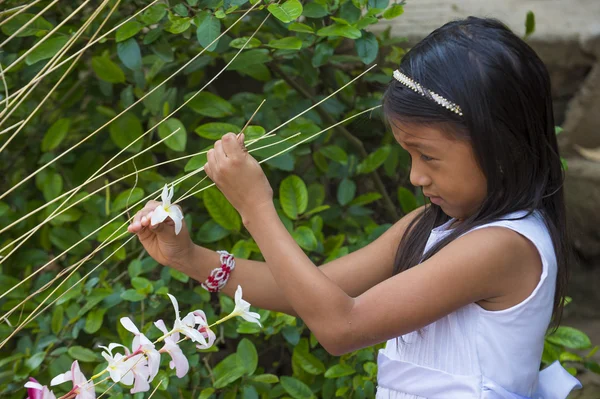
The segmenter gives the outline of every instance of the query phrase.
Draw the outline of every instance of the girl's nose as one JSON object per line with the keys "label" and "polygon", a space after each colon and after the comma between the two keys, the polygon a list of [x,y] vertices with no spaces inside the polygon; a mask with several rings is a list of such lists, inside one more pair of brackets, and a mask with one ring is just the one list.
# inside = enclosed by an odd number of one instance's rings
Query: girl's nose
{"label": "girl's nose", "polygon": [[409,179],[410,178],[411,185],[416,186],[426,187],[431,184],[431,180],[429,176],[425,173],[424,173],[417,167],[413,164],[411,168]]}

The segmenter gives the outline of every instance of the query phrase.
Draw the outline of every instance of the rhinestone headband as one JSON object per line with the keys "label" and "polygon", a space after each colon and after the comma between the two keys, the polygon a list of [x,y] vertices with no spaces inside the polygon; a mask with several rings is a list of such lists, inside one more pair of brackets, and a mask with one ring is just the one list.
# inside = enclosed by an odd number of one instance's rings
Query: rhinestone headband
{"label": "rhinestone headband", "polygon": [[459,105],[452,102],[432,91],[421,86],[421,85],[398,70],[395,70],[393,73],[394,78],[398,81],[414,91],[424,96],[426,92],[428,93],[435,102],[449,110],[461,116],[463,115],[462,111]]}

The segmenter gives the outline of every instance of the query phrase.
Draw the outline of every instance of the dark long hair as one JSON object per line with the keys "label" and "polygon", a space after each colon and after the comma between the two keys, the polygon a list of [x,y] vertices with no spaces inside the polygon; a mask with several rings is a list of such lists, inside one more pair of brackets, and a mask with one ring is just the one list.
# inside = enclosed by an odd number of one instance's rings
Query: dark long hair
{"label": "dark long hair", "polygon": [[400,242],[395,261],[394,273],[399,273],[431,257],[453,240],[474,227],[501,219],[503,215],[520,210],[528,211],[526,216],[537,210],[542,214],[554,245],[558,270],[553,310],[553,323],[558,325],[562,316],[571,253],[567,232],[563,186],[564,175],[556,141],[549,75],[545,66],[533,50],[523,41],[497,20],[471,17],[451,22],[434,31],[406,53],[398,69],[426,88],[459,105],[462,109],[462,116],[442,107],[426,95],[419,95],[393,78],[385,94],[383,102],[385,116],[389,123],[396,121],[434,125],[439,126],[471,142],[477,161],[487,180],[487,195],[480,208],[425,254],[424,247],[432,229],[449,220],[438,205],[430,204],[410,224]]}

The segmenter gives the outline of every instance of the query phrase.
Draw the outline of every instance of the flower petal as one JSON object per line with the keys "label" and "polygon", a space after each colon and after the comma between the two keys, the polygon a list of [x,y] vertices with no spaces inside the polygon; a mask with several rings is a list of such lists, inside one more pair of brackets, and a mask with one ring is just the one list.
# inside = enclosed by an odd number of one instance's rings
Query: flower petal
{"label": "flower petal", "polygon": [[259,314],[255,312],[245,312],[240,315],[243,319],[257,324],[262,327],[262,326],[259,320],[260,320],[260,314]]}
{"label": "flower petal", "polygon": [[175,310],[175,315],[177,320],[179,320],[180,319],[179,314],[178,302],[174,296],[170,294],[167,294],[169,297],[172,303]]}
{"label": "flower petal", "polygon": [[169,185],[165,184],[162,191],[161,196],[162,204],[163,206],[167,206],[170,204],[169,191],[168,186]]}
{"label": "flower petal", "polygon": [[242,298],[242,289],[240,285],[238,285],[238,286],[235,293],[235,300],[236,308],[238,303]]}
{"label": "flower petal", "polygon": [[151,221],[151,225],[153,226],[164,221],[169,215],[165,210],[162,205],[158,205],[160,206],[156,207],[152,214]]}
{"label": "flower petal", "polygon": [[198,342],[202,344],[206,345],[206,341],[203,335],[197,330],[193,328],[189,327],[183,327],[182,329],[182,333],[186,336],[190,338],[193,342]]}
{"label": "flower petal", "polygon": [[140,334],[139,330],[129,317],[121,317],[120,321],[124,328],[130,332],[131,332],[136,335]]}
{"label": "flower petal", "polygon": [[145,352],[148,357],[149,379],[149,381],[152,381],[159,371],[161,356],[159,352],[155,350],[151,351]]}
{"label": "flower petal", "polygon": [[73,380],[72,379],[72,375],[71,371],[67,371],[67,372],[58,375],[51,380],[50,385],[52,386],[64,383],[64,382]]}
{"label": "flower petal", "polygon": [[163,320],[162,319],[155,322],[154,323],[155,326],[164,334],[168,334],[169,331],[168,330]]}
{"label": "flower petal", "polygon": [[150,386],[147,379],[143,376],[136,376],[134,385],[132,389],[130,391],[131,395],[139,392],[145,392],[149,391],[150,387]]}
{"label": "flower petal", "polygon": [[176,206],[171,206],[170,205],[168,214],[174,222],[175,230],[176,235],[178,235],[182,228],[182,224],[183,216],[180,209]]}

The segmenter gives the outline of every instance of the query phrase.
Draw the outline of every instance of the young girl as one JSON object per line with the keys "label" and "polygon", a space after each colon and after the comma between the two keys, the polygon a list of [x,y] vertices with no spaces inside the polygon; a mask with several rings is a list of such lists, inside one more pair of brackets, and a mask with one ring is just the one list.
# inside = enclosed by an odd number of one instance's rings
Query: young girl
{"label": "young girl", "polygon": [[207,288],[231,295],[239,283],[247,300],[256,306],[299,316],[329,353],[339,355],[385,341],[388,345],[378,354],[378,398],[410,398],[563,399],[579,383],[558,362],[539,373],[545,335],[553,314],[559,322],[566,286],[568,259],[562,170],[555,136],[549,77],[544,65],[530,47],[498,21],[473,17],[443,25],[414,47],[404,57],[383,99],[385,116],[398,143],[411,155],[410,181],[428,197],[431,203],[405,216],[372,244],[317,268],[294,241],[278,217],[272,199],[273,190],[257,161],[244,148],[243,135],[227,134],[209,152],[205,171],[241,215],[243,222],[261,250],[266,262],[239,259],[231,274],[218,265],[231,257],[192,244],[186,228],[176,236],[170,220],[151,227],[152,212],[160,203],[150,201],[129,226],[152,257],[193,277]]}

